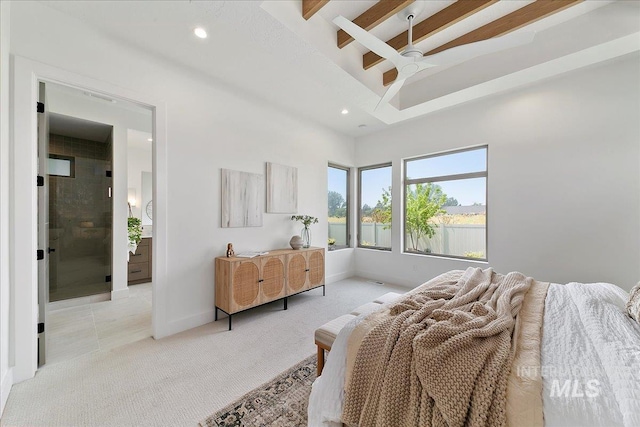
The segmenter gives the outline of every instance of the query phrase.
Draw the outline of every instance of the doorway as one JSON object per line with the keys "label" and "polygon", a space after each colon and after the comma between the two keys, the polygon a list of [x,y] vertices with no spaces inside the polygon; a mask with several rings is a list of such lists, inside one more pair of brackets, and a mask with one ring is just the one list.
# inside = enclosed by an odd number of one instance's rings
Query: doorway
{"label": "doorway", "polygon": [[49,195],[49,303],[94,295],[111,293],[112,216],[113,126],[51,112],[49,117],[48,173]]}
{"label": "doorway", "polygon": [[[167,107],[161,91],[154,95],[150,95],[140,90],[128,89],[125,81],[118,84],[76,73],[16,55],[11,63],[14,80],[12,103],[14,134],[22,137],[10,140],[11,158],[14,172],[10,195],[11,226],[14,236],[18,233],[19,238],[11,238],[10,247],[12,255],[10,265],[14,275],[12,282],[22,284],[13,288],[12,314],[14,333],[10,338],[11,346],[14,350],[13,384],[32,378],[38,369],[38,330],[42,318],[36,315],[39,311],[38,266],[46,261],[37,261],[36,252],[47,247],[38,242],[38,194],[40,190],[34,178],[38,173],[38,114],[35,107],[38,97],[37,81],[54,82],[102,94],[112,94],[115,99],[129,100],[131,104],[151,110],[153,125],[153,267],[153,295],[152,318],[153,337],[157,339],[169,335],[173,329],[167,317],[168,286],[167,281],[167,155]],[[112,263],[113,288],[112,295],[116,292],[115,285],[127,278],[126,255],[127,232],[121,235],[119,229],[126,230],[127,218],[126,200],[127,182],[116,172],[113,178],[114,191],[113,232],[113,259],[125,259],[124,266],[117,262]],[[118,167],[121,147],[114,143],[114,167]],[[123,199],[123,207],[118,203],[119,198]]]}
{"label": "doorway", "polygon": [[[39,191],[39,199],[49,198],[38,205],[48,210],[38,215],[48,219],[48,226],[39,227],[39,242],[45,240],[44,234],[48,233],[46,262],[39,264],[39,270],[48,269],[40,274],[39,294],[40,322],[46,324],[46,335],[40,335],[39,365],[61,362],[96,351],[107,350],[152,336],[152,289],[150,269],[136,290],[131,289],[131,266],[126,257],[115,256],[114,245],[126,245],[127,222],[118,222],[116,211],[129,203],[127,191],[117,190],[117,180],[128,182],[130,133],[137,132],[144,134],[147,147],[149,170],[152,162],[152,110],[125,101],[54,83],[41,83],[46,92],[45,115],[48,119],[47,146],[38,151],[46,191]],[[150,267],[152,258],[151,249],[152,227],[149,223],[145,237],[149,251],[146,255]],[[140,258],[135,250],[131,256]]]}

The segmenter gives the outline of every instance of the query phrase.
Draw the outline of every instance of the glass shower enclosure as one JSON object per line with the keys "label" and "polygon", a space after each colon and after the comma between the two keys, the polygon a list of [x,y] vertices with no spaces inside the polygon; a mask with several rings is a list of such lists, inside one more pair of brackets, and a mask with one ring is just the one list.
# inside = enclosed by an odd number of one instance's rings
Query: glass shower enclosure
{"label": "glass shower enclosure", "polygon": [[[112,155],[113,151],[112,126],[53,114],[50,119],[49,150],[49,206],[50,226],[49,231],[50,263],[49,302],[111,292],[112,249]],[[85,122],[80,128],[89,126],[94,131],[85,136],[71,129],[80,122]]]}

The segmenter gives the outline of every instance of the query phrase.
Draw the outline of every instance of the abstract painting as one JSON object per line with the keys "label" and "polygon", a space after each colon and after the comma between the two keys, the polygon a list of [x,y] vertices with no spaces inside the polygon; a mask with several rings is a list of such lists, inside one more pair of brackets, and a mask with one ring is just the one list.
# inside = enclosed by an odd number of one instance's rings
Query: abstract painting
{"label": "abstract painting", "polygon": [[222,199],[221,204],[222,210],[221,214],[222,222],[222,228],[243,227],[261,227],[263,223],[264,197],[264,179],[263,175],[249,173],[225,169],[221,169],[221,173]]}
{"label": "abstract painting", "polygon": [[266,163],[267,189],[267,193],[266,204],[268,213],[297,213],[297,197],[298,191],[297,168],[271,163]]}

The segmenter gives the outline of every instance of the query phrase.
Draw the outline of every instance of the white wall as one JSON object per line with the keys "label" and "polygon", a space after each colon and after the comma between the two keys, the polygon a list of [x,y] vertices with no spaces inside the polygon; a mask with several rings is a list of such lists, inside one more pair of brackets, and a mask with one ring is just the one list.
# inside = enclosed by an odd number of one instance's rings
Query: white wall
{"label": "white wall", "polygon": [[10,2],[2,1],[0,5],[0,414],[2,414],[12,383],[9,345],[10,337],[10,284],[9,267],[10,263],[9,254],[9,139],[9,62],[10,20]]}
{"label": "white wall", "polygon": [[540,280],[564,283],[571,281],[589,282],[609,281],[629,290],[640,278],[640,127],[637,122],[640,115],[640,62],[637,52],[611,62],[566,75],[513,93],[476,102],[394,127],[356,140],[356,162],[361,166],[393,161],[393,249],[391,253],[356,249],[356,272],[360,275],[414,287],[439,273],[452,269],[487,265],[441,258],[400,254],[400,226],[401,188],[401,167],[403,158],[481,144],[489,145],[488,188],[488,265],[501,272],[516,270]]}
{"label": "white wall", "polygon": [[[273,110],[271,105],[245,95],[240,88],[227,87],[206,77],[111,40],[95,32],[90,28],[40,3],[12,3],[11,52],[29,58],[88,77],[130,89],[166,102],[166,119],[168,207],[166,282],[165,296],[168,303],[164,313],[168,321],[166,333],[172,333],[213,321],[214,281],[214,257],[224,254],[227,242],[233,242],[237,251],[286,247],[291,235],[299,232],[299,227],[287,215],[265,214],[263,228],[221,229],[220,224],[220,168],[227,168],[256,173],[265,173],[265,162],[271,161],[298,167],[299,179],[299,213],[318,216],[322,220],[314,228],[314,245],[326,246],[326,223],[327,161],[352,165],[354,160],[353,140],[289,114]],[[351,269],[352,249],[327,258],[327,278],[349,273],[337,269]]]}

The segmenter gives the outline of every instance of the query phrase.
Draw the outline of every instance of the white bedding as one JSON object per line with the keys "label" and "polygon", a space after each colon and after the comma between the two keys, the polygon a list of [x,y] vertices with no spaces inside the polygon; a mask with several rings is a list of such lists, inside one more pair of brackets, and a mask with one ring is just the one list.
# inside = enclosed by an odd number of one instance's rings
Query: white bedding
{"label": "white bedding", "polygon": [[[541,358],[544,390],[543,394],[545,427],[583,426],[640,426],[640,325],[627,316],[623,310],[628,294],[612,284],[583,284],[571,283],[567,285],[551,284],[546,299]],[[363,317],[357,317],[344,327],[335,340],[321,376],[314,382],[309,402],[308,427],[336,427],[341,425],[344,373],[346,366],[346,345],[350,334]]]}
{"label": "white bedding", "polygon": [[312,385],[312,389],[309,400],[308,413],[308,427],[342,427],[341,418],[343,403],[344,392],[343,388],[345,376],[348,338],[357,325],[363,320],[366,315],[360,315],[350,321],[338,334],[333,344],[320,377],[316,379]]}
{"label": "white bedding", "polygon": [[567,426],[640,426],[640,325],[626,315],[624,309],[628,294],[616,286],[609,284],[586,284],[571,283],[566,285],[551,284],[547,296],[544,320],[541,359],[543,379],[543,398],[545,423],[546,427]]}

